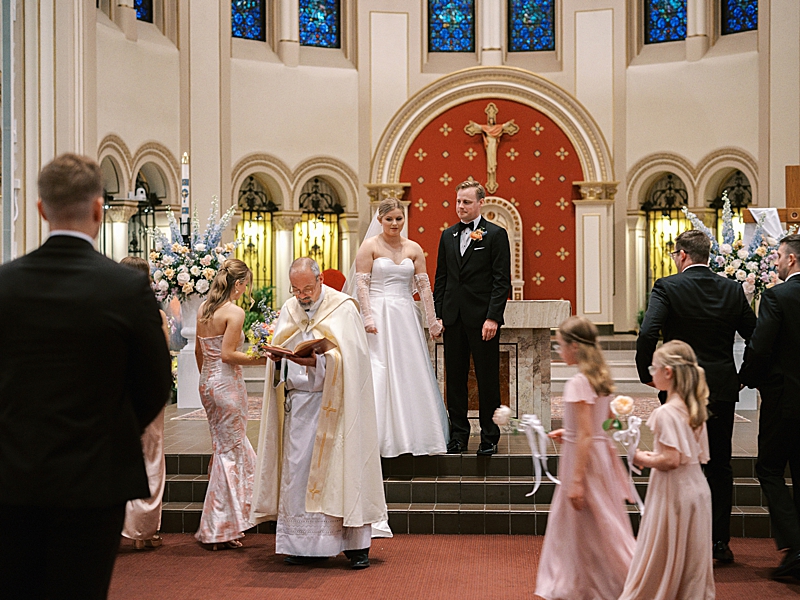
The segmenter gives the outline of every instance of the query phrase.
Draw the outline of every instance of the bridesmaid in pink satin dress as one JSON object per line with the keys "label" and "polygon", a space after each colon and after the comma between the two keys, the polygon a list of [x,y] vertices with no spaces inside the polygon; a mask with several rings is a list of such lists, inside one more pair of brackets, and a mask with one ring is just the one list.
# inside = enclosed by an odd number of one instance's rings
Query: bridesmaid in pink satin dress
{"label": "bridesmaid in pink satin dress", "polygon": [[195,536],[201,543],[210,544],[212,550],[242,547],[239,540],[252,525],[249,520],[256,455],[246,435],[247,413],[247,395],[240,365],[266,365],[266,358],[251,357],[239,350],[244,338],[242,331],[245,314],[234,302],[240,298],[252,280],[252,274],[244,262],[229,258],[221,267],[212,284],[206,300],[198,309],[196,357],[200,375],[199,392],[207,415],[212,441],[213,452],[209,475],[209,481],[199,528]]}
{"label": "bridesmaid in pink satin dress", "polygon": [[561,482],[553,497],[536,580],[536,595],[547,600],[616,600],[622,591],[634,551],[635,541],[625,505],[629,485],[623,464],[602,424],[610,415],[609,405],[613,382],[597,342],[597,328],[585,318],[572,316],[560,325],[557,335],[560,354],[567,364],[579,366],[579,372],[567,382],[564,392],[564,428],[551,432],[550,436],[563,442],[558,475]]}

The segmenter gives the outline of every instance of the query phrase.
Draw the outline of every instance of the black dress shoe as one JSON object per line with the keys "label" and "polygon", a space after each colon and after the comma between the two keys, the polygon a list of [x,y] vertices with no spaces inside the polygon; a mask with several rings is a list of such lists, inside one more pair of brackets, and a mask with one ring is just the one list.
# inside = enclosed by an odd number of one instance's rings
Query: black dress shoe
{"label": "black dress shoe", "polygon": [[369,548],[359,550],[349,550],[344,552],[346,557],[350,559],[352,569],[364,569],[369,567],[370,563],[368,555],[369,553]]}
{"label": "black dress shoe", "polygon": [[300,565],[307,565],[323,561],[328,560],[328,557],[302,556],[288,556],[284,558],[284,563],[295,566]]}
{"label": "black dress shoe", "polygon": [[497,444],[486,442],[481,442],[476,454],[479,456],[490,456],[497,453]]}
{"label": "black dress shoe", "polygon": [[731,564],[734,560],[734,556],[727,542],[718,541],[713,544],[713,558],[718,561],[725,564]]}
{"label": "black dress shoe", "polygon": [[780,578],[789,576],[800,577],[800,550],[794,550],[790,549],[784,557],[781,563],[774,571],[772,575],[773,578]]}
{"label": "black dress shoe", "polygon": [[463,443],[458,440],[451,440],[447,445],[447,454],[460,454],[467,451],[467,444]]}

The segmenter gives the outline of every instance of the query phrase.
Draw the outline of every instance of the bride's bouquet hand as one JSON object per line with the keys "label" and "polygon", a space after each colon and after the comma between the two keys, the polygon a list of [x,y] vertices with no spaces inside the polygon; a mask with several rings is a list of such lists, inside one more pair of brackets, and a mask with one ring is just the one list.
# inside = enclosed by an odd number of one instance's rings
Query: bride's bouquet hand
{"label": "bride's bouquet hand", "polygon": [[366,326],[365,327],[365,331],[368,333],[373,334],[377,334],[378,331],[376,326],[372,325],[368,325]]}

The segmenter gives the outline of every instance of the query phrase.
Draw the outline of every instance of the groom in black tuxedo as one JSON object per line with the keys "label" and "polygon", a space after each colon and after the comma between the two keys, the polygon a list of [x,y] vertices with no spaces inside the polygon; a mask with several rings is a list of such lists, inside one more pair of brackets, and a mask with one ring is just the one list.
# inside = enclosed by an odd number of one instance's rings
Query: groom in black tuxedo
{"label": "groom in black tuxedo", "polygon": [[141,433],[165,405],[171,386],[170,361],[156,301],[145,275],[106,258],[92,247],[104,217],[102,175],[99,165],[85,157],[65,153],[44,167],[39,175],[39,213],[51,226],[50,236],[39,249],[0,267],[0,446],[0,597],[12,599],[106,599],[128,500],[150,496],[140,440]]}
{"label": "groom in black tuxedo", "polygon": [[[652,386],[653,379],[648,370],[661,333],[664,341],[679,340],[686,342],[694,349],[700,366],[704,369],[709,390],[707,427],[710,458],[704,469],[712,497],[712,518],[713,558],[728,564],[735,559],[729,547],[733,481],[731,464],[734,411],[740,388],[733,356],[734,335],[737,331],[746,341],[752,334],[757,320],[746,298],[741,284],[712,272],[709,267],[710,239],[700,230],[687,230],[676,237],[675,250],[671,255],[680,273],[656,280],[652,290],[646,314],[637,340],[636,363],[641,382]],[[667,399],[663,392],[659,397],[662,403]]]}
{"label": "groom in black tuxedo", "polygon": [[470,430],[468,415],[468,381],[470,358],[472,354],[479,395],[479,417],[481,429],[481,441],[477,454],[490,456],[496,453],[501,430],[492,420],[494,412],[500,405],[499,356],[499,331],[510,290],[510,248],[506,230],[489,222],[480,215],[485,196],[484,187],[475,181],[465,181],[457,186],[456,211],[460,222],[443,231],[439,246],[434,291],[435,311],[443,326],[446,379],[446,395],[451,427],[447,453],[456,454],[466,451]]}

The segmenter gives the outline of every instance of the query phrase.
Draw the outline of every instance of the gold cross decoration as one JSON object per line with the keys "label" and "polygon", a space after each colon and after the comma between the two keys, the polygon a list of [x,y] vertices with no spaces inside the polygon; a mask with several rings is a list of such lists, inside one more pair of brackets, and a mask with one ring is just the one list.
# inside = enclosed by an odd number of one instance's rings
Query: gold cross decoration
{"label": "gold cross decoration", "polygon": [[322,410],[326,412],[326,417],[331,415],[329,414],[334,413],[338,411],[338,409],[334,408],[331,403],[330,399],[329,402],[327,406],[322,407]]}
{"label": "gold cross decoration", "polygon": [[493,194],[499,187],[496,180],[497,164],[497,148],[502,134],[515,135],[519,130],[513,119],[500,125],[495,122],[498,110],[495,104],[490,102],[485,110],[487,117],[487,124],[481,125],[473,121],[466,125],[464,131],[471,136],[482,134],[487,160],[487,177],[486,190]]}
{"label": "gold cross decoration", "polygon": [[309,490],[309,492],[314,499],[315,495],[321,493],[321,490],[317,489],[315,483]]}

